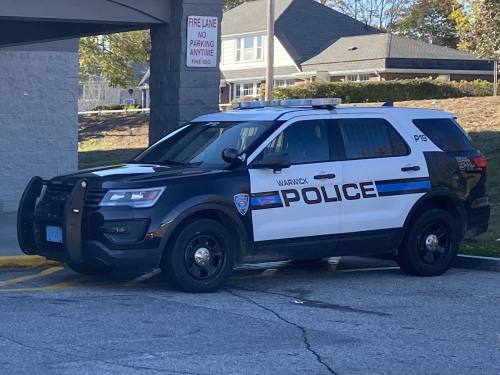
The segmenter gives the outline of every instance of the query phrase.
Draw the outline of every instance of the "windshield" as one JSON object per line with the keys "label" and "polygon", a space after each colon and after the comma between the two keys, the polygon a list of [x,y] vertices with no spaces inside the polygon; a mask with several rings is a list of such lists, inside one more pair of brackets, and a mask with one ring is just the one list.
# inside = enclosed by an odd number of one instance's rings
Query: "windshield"
{"label": "windshield", "polygon": [[162,163],[176,165],[205,165],[225,167],[229,165],[222,158],[222,153],[224,149],[231,147],[242,153],[254,144],[257,138],[266,132],[276,122],[270,121],[227,122],[212,121],[214,122],[194,122],[189,124],[176,133],[172,134],[148,149],[133,160],[137,163]]}

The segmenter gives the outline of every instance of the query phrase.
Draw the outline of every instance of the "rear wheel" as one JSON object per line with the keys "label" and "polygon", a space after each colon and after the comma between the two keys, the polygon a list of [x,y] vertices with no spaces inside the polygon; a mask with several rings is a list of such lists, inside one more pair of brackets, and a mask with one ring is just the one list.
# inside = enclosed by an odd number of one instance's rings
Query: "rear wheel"
{"label": "rear wheel", "polygon": [[109,274],[113,272],[113,268],[109,267],[103,265],[99,266],[85,262],[81,263],[68,263],[69,268],[76,272],[81,274],[84,275],[105,275]]}
{"label": "rear wheel", "polygon": [[223,286],[233,271],[235,248],[233,239],[229,231],[222,225],[215,221],[207,219],[196,219],[185,226],[175,237],[171,248],[166,248],[161,267],[169,282],[179,290],[194,293],[200,293],[213,292]]}
{"label": "rear wheel", "polygon": [[460,228],[452,216],[448,213],[439,209],[433,209],[423,213],[415,219],[409,228],[401,246],[398,252],[397,261],[401,269],[409,274],[421,276],[436,276],[444,274],[452,265],[457,255],[459,246],[460,236]]}

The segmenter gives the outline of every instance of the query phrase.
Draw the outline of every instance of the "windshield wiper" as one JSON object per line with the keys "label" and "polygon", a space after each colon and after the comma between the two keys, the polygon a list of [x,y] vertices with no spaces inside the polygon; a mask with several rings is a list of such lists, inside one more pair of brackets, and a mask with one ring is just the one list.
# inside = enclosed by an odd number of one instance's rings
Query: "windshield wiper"
{"label": "windshield wiper", "polygon": [[162,164],[180,166],[197,166],[201,164],[201,162],[194,163],[186,162],[179,162],[174,160],[164,159],[165,160],[159,161],[150,162],[150,164]]}

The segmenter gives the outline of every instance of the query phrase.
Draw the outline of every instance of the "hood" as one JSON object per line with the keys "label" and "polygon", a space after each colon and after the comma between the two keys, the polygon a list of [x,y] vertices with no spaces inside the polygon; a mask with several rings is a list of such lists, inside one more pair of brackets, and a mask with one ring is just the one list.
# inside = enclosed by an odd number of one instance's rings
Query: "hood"
{"label": "hood", "polygon": [[160,184],[165,180],[170,180],[176,178],[182,178],[222,172],[220,169],[207,168],[192,166],[179,166],[148,164],[122,164],[117,165],[92,169],[81,170],[76,172],[58,176],[52,180],[53,182],[71,183],[83,178],[87,180],[90,188],[110,188],[119,187],[124,188],[128,186],[139,185],[142,187],[154,186]]}

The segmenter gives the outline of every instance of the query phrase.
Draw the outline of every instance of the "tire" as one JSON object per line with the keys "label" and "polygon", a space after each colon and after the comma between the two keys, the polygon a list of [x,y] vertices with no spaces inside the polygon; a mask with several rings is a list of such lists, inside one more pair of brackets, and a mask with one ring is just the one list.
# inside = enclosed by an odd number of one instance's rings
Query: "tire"
{"label": "tire", "polygon": [[452,265],[458,253],[460,238],[460,227],[452,216],[448,213],[439,209],[431,209],[420,214],[410,225],[397,255],[396,260],[401,269],[408,274],[419,276],[438,276],[444,274]]}
{"label": "tire", "polygon": [[235,244],[230,232],[222,225],[215,221],[207,219],[196,219],[185,225],[175,236],[171,247],[165,249],[161,267],[162,271],[170,284],[182,291],[192,293],[207,293],[214,292],[224,285],[233,271],[235,260]]}
{"label": "tire", "polygon": [[68,267],[79,274],[92,276],[93,275],[107,275],[113,272],[113,268],[102,265],[104,266],[98,266],[84,262],[85,263],[67,263]]}

